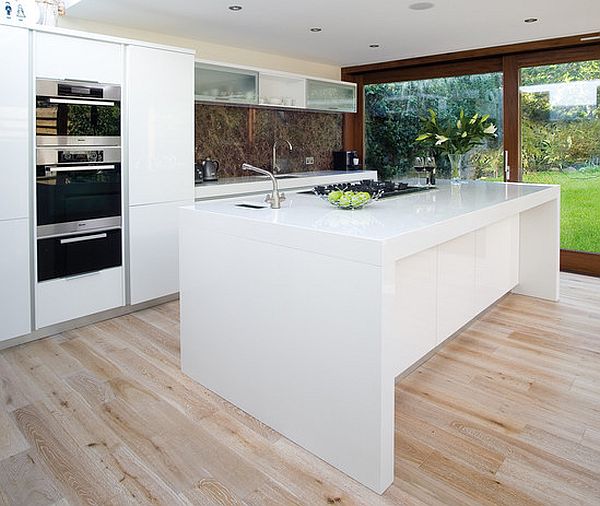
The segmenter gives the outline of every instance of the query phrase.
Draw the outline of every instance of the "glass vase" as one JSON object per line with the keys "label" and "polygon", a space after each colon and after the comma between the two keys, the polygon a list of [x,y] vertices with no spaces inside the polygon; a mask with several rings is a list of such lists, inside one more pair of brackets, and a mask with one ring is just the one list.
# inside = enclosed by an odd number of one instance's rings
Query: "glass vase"
{"label": "glass vase", "polygon": [[461,184],[461,171],[463,160],[464,155],[459,153],[448,153],[448,158],[450,163],[451,173],[451,184],[456,185]]}

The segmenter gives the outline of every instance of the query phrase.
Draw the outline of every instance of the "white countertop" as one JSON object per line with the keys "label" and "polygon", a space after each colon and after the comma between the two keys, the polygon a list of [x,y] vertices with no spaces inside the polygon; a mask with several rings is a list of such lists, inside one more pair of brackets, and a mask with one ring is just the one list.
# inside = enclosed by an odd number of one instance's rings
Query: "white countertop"
{"label": "white countertop", "polygon": [[379,200],[362,209],[353,211],[337,209],[324,200],[312,195],[289,193],[280,210],[272,210],[268,206],[263,209],[249,209],[236,206],[237,203],[251,203],[264,205],[262,196],[241,197],[207,202],[197,202],[193,207],[196,211],[210,213],[255,222],[307,229],[316,231],[353,236],[364,239],[381,241],[391,239],[421,228],[428,227],[475,212],[490,208],[525,197],[538,195],[544,192],[558,192],[557,186],[549,185],[540,185],[475,181],[458,186],[449,185],[447,181],[441,181],[436,189]]}
{"label": "white countertop", "polygon": [[[268,177],[255,176],[233,178],[223,178],[216,181],[207,181],[195,186],[195,198],[198,200],[222,198],[238,195],[271,191],[272,185]],[[353,170],[349,171],[331,170],[292,173],[294,177],[285,178],[288,174],[280,174],[284,179],[278,178],[280,190],[284,190],[313,187],[317,185],[325,185],[345,182],[358,181],[364,179],[377,179],[377,172],[372,170]]]}

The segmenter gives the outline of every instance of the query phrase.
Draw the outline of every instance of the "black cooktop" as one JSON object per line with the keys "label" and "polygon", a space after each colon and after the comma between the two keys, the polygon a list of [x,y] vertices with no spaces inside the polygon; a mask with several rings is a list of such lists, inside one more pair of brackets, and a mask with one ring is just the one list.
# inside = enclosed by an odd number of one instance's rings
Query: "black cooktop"
{"label": "black cooktop", "polygon": [[387,198],[417,192],[430,190],[435,188],[435,186],[412,186],[406,183],[390,181],[361,180],[357,182],[337,184],[315,186],[313,190],[304,191],[298,193],[326,195],[335,190],[362,192],[361,191],[369,192],[372,196],[381,193],[380,198]]}

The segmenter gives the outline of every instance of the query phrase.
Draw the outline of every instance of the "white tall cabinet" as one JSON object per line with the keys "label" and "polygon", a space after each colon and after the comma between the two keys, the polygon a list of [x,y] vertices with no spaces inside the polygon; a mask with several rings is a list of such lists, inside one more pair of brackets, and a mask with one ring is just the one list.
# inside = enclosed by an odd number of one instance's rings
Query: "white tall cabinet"
{"label": "white tall cabinet", "polygon": [[22,28],[0,25],[0,66],[3,70],[3,76],[0,80],[0,173],[1,177],[0,196],[0,341],[27,334],[31,331],[30,258],[29,225],[29,92],[29,31]]}
{"label": "white tall cabinet", "polygon": [[178,265],[178,207],[194,202],[194,56],[192,52],[180,52],[129,45],[126,50],[127,128],[129,180],[129,233],[130,303],[135,304],[179,292]]}

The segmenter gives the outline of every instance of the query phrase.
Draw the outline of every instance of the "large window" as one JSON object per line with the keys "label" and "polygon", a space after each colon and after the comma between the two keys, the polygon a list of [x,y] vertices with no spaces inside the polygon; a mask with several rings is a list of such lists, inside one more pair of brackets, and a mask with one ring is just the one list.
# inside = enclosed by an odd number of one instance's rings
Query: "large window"
{"label": "large window", "polygon": [[[413,161],[415,157],[427,154],[427,150],[416,139],[420,132],[421,124],[420,118],[428,115],[428,109],[434,110],[442,123],[456,122],[462,109],[469,118],[475,114],[488,115],[498,127],[498,138],[472,151],[465,162],[472,178],[502,178],[504,163],[502,117],[502,73],[496,72],[481,74],[366,85],[364,89],[365,96],[366,167],[378,170],[383,179],[413,176]],[[449,161],[443,156],[437,156],[437,163],[441,177],[449,176]]]}

